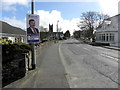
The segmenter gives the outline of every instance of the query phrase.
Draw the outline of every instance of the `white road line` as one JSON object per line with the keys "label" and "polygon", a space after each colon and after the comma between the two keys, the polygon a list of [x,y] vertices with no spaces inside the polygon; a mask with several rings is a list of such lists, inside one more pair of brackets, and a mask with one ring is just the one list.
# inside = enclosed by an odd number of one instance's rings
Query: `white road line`
{"label": "white road line", "polygon": [[101,56],[109,58],[114,60],[118,62],[119,59],[116,57],[114,57],[103,53],[99,55],[101,55]]}
{"label": "white road line", "polygon": [[71,85],[71,84],[70,77],[71,79],[69,72],[68,73],[69,69],[68,71],[67,66],[65,60],[65,59],[61,51],[61,44],[59,44],[59,52],[60,58],[65,69],[66,73],[67,73],[66,78],[68,82],[69,87],[72,88]]}
{"label": "white road line", "polygon": [[82,48],[88,51],[90,51],[90,49],[86,48]]}
{"label": "white road line", "polygon": [[[92,51],[90,49],[83,47],[83,49],[87,50],[88,51]],[[81,47],[79,45],[76,46]]]}
{"label": "white road line", "polygon": [[[112,56],[109,55],[104,53],[99,54],[104,57],[109,58],[118,62],[119,58]],[[88,51],[92,51],[90,49],[83,47],[83,49],[87,50]],[[76,46],[81,47],[79,45]]]}

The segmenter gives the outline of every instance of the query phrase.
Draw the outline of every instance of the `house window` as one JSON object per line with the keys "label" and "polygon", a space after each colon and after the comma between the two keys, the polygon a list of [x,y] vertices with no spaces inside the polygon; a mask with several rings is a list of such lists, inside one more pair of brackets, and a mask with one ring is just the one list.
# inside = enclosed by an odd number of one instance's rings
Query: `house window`
{"label": "house window", "polygon": [[110,32],[110,41],[112,41],[112,34]]}
{"label": "house window", "polygon": [[113,43],[114,39],[114,34],[112,33],[110,33],[110,37],[109,35],[110,39],[110,41],[112,41]]}
{"label": "house window", "polygon": [[111,34],[111,41],[114,41],[114,34]]}
{"label": "house window", "polygon": [[103,34],[103,41],[105,41],[105,34]]}
{"label": "house window", "polygon": [[99,34],[99,41],[101,41],[101,34]]}
{"label": "house window", "polygon": [[108,41],[108,34],[106,34],[106,41]]}
{"label": "house window", "polygon": [[104,34],[102,34],[102,41],[104,41]]}

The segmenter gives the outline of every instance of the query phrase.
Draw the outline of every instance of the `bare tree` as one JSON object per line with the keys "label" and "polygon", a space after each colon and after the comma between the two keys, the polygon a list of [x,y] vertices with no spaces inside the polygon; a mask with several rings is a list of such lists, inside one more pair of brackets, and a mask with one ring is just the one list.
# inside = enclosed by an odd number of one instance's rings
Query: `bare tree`
{"label": "bare tree", "polygon": [[82,12],[81,20],[79,24],[78,23],[78,27],[83,31],[83,36],[89,38],[93,38],[94,34],[93,36],[93,31],[100,25],[102,24],[103,20],[109,17],[108,15],[101,14],[97,12],[91,11],[83,13]]}

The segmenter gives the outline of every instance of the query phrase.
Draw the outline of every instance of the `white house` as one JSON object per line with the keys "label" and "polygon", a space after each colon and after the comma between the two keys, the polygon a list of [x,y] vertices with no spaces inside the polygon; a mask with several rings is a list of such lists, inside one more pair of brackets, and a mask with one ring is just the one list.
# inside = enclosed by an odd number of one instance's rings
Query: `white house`
{"label": "white house", "polygon": [[112,46],[119,46],[120,44],[120,36],[119,38],[120,32],[120,27],[119,29],[120,25],[120,14],[117,15],[104,20],[102,24],[96,29],[96,42],[103,43],[108,43]]}
{"label": "white house", "polygon": [[5,22],[1,21],[0,22],[1,26],[2,24],[2,29],[0,33],[0,38],[1,38],[12,41],[13,42],[27,42],[26,33],[27,32],[19,28],[15,27],[12,26]]}

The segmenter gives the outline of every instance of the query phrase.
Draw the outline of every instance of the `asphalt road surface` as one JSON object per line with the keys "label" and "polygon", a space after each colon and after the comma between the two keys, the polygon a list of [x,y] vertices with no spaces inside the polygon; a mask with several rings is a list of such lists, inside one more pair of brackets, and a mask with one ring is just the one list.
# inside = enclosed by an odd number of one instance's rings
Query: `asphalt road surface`
{"label": "asphalt road surface", "polygon": [[61,43],[59,46],[59,50],[61,58],[62,61],[65,68],[67,74],[66,76],[70,86],[70,88],[118,88],[118,51],[113,50],[104,48],[102,47],[90,46],[92,45],[85,44],[74,39],[69,39],[69,40],[62,42]]}
{"label": "asphalt road surface", "polygon": [[42,57],[37,54],[38,58],[37,59],[37,69],[29,72],[24,78],[13,83],[5,87],[6,88],[118,88],[118,51],[113,50],[100,47],[93,46],[86,44],[83,43],[74,39],[67,39],[69,40],[59,41],[59,43],[51,45],[44,53]]}

